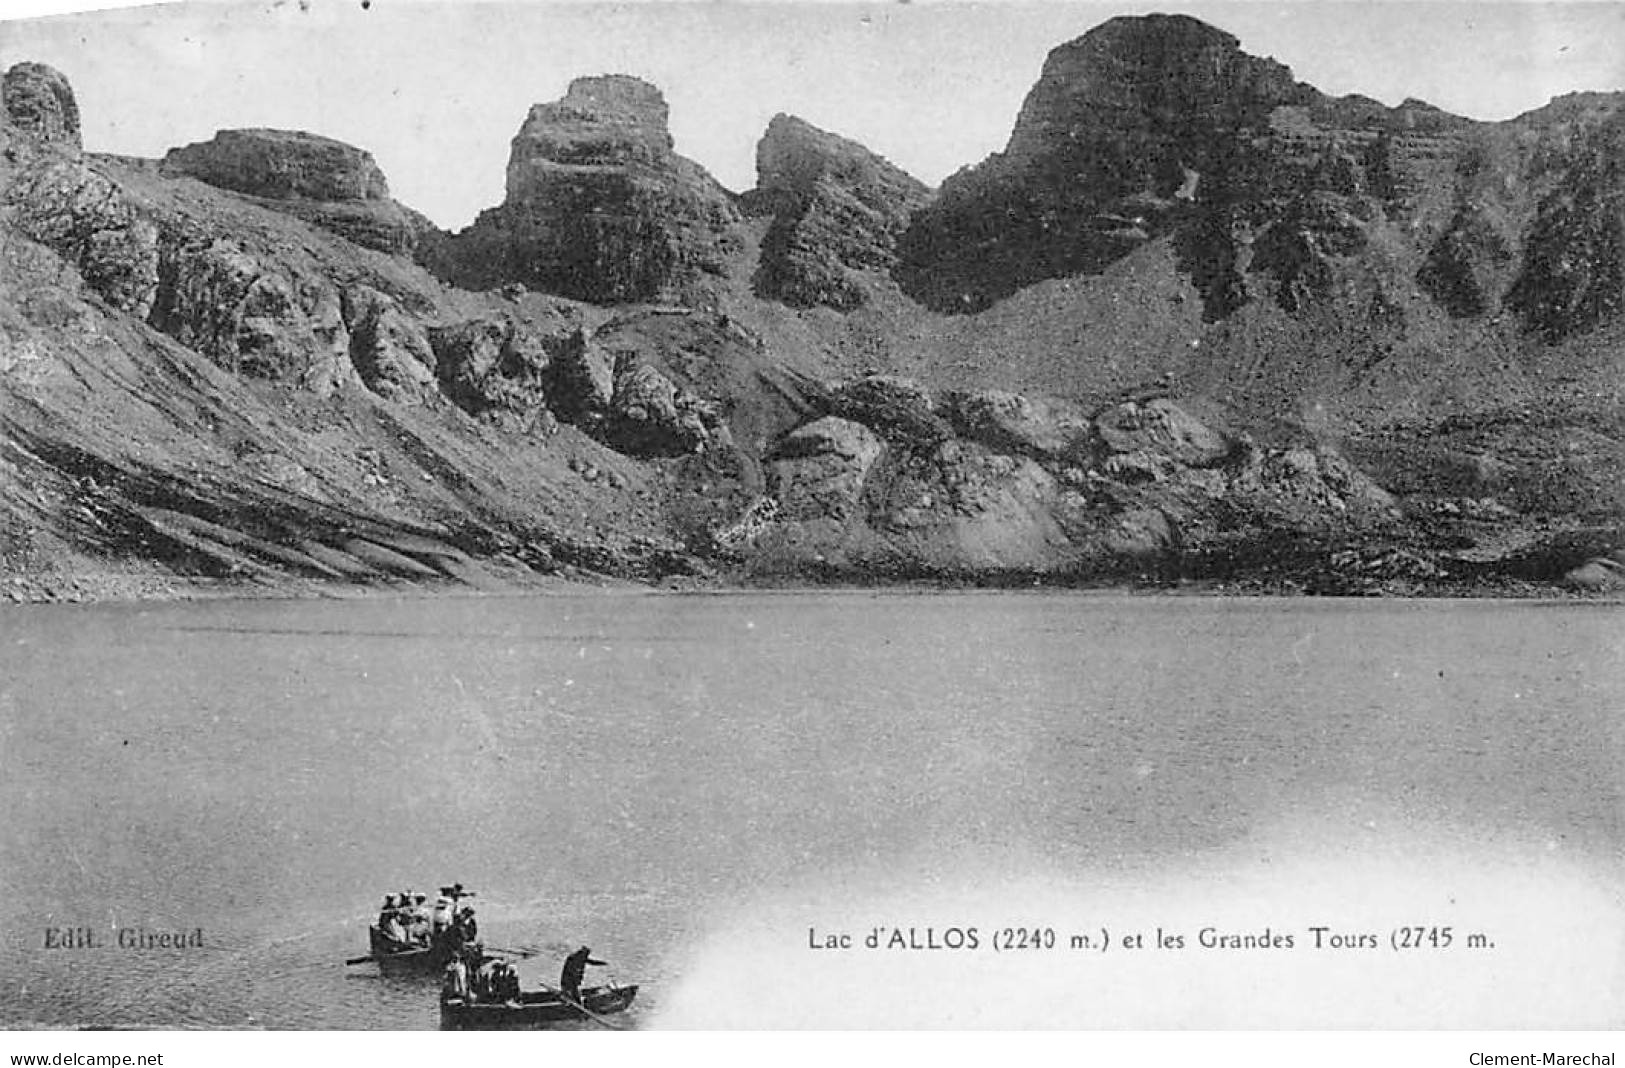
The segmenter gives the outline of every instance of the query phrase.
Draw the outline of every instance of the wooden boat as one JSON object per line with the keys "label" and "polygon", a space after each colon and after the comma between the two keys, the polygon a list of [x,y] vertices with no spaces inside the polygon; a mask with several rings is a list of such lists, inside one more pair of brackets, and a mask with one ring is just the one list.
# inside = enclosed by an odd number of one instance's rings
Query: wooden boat
{"label": "wooden boat", "polygon": [[451,961],[451,949],[443,939],[430,946],[398,943],[390,938],[374,925],[369,927],[369,941],[372,959],[384,970],[399,972],[438,973]]}
{"label": "wooden boat", "polygon": [[472,1001],[445,994],[441,997],[441,1029],[446,1030],[520,1030],[545,1028],[554,1024],[585,1020],[593,1017],[623,1012],[631,1005],[638,991],[638,985],[610,986],[582,988],[579,1001],[571,1002],[556,990],[526,991],[515,1001],[496,1002]]}

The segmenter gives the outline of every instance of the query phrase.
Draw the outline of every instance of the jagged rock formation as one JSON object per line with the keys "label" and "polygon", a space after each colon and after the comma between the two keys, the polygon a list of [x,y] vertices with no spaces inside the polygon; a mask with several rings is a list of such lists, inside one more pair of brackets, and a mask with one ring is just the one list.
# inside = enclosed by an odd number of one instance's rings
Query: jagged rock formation
{"label": "jagged rock formation", "polygon": [[6,120],[15,129],[42,140],[78,150],[81,146],[79,113],[73,92],[65,76],[55,69],[40,63],[18,63],[6,71],[0,88]]}
{"label": "jagged rock formation", "polygon": [[265,206],[302,218],[365,247],[393,253],[410,253],[424,234],[434,228],[427,219],[390,199],[386,179],[369,153],[348,144],[305,132],[264,129],[220,130],[212,140],[169,150],[159,168],[163,175],[192,177],[211,185],[257,198]]}
{"label": "jagged rock formation", "polygon": [[946,311],[975,311],[1035,280],[1097,271],[1163,233],[1174,233],[1212,319],[1222,318],[1256,295],[1274,299],[1290,312],[1328,296],[1341,281],[1345,266],[1392,217],[1429,213],[1455,170],[1464,137],[1474,124],[1412,100],[1392,109],[1362,97],[1330,98],[1294,80],[1286,66],[1247,55],[1232,36],[1183,15],[1115,19],[1053,52],[1023,107],[1007,150],[946,183],[939,203],[920,215],[903,240],[899,278],[911,294]]}
{"label": "jagged rock formation", "polygon": [[1039,81],[1025,100],[1006,151],[944,183],[938,203],[919,215],[902,240],[899,279],[912,295],[944,310],[973,311],[1033,281],[1096,270],[1148,239],[1167,217],[1224,183],[1244,130],[1263,128],[1275,107],[1308,104],[1314,92],[1294,82],[1285,66],[1245,55],[1232,36],[1184,15],[1115,19],[1051,53]]}
{"label": "jagged rock formation", "polygon": [[551,575],[681,576],[1002,582],[1197,579],[1346,594],[1509,587],[1614,589],[1625,502],[1620,407],[1625,376],[1625,96],[1577,95],[1508,123],[1474,124],[1420,104],[1327,98],[1194,19],[1119,19],[1054,52],[1003,153],[949,181],[938,199],[864,148],[781,115],[759,147],[761,186],[739,202],[673,150],[659,91],[625,76],[577,80],[563,100],[534,107],[514,143],[505,201],[460,235],[444,235],[390,199],[381,173],[361,150],[307,134],[232,130],[155,163],[82,153],[71,92],[59,74],[24,64],[7,76],[0,169],[0,556],[12,596],[65,596],[81,574],[115,576],[114,592],[398,582],[522,586]]}
{"label": "jagged rock formation", "polygon": [[1528,231],[1520,274],[1505,295],[1505,302],[1519,312],[1529,327],[1553,342],[1617,316],[1625,306],[1625,108],[1616,97],[1612,112],[1577,131],[1558,172],[1552,175],[1546,160],[1537,158],[1532,165],[1546,188]]}
{"label": "jagged rock formation", "polygon": [[1377,355],[1428,309],[1409,307],[1424,295],[1451,318],[1495,316],[1506,306],[1527,328],[1552,341],[1611,317],[1625,300],[1620,240],[1621,128],[1619,98],[1593,93],[1498,126],[1471,122],[1411,99],[1392,109],[1363,97],[1330,98],[1294,80],[1285,66],[1245,54],[1231,36],[1186,16],[1117,18],[1054,51],[1023,107],[1006,151],[950,179],[937,202],[918,214],[901,242],[897,278],[916,298],[945,311],[976,311],[1037,280],[1093,273],[1165,233],[1175,242],[1211,321],[1222,320],[1253,300],[1269,301],[1291,314],[1305,314],[1336,300],[1367,306],[1385,339],[1370,342]]}
{"label": "jagged rock formation", "polygon": [[576,79],[562,100],[533,106],[512,144],[504,204],[482,213],[471,229],[445,242],[428,257],[435,269],[460,285],[483,288],[508,282],[601,304],[646,301],[703,302],[707,279],[721,273],[728,256],[740,246],[733,228],[740,219],[730,197],[701,166],[673,153],[664,98],[656,88],[626,75]]}
{"label": "jagged rock formation", "polygon": [[366,386],[382,397],[399,402],[420,403],[437,395],[435,374],[436,356],[424,329],[390,297],[369,286],[354,286],[343,291],[341,305],[344,323],[349,332],[349,360]]}
{"label": "jagged rock formation", "polygon": [[930,199],[927,187],[859,144],[821,130],[791,115],[775,115],[757,148],[758,188],[747,197],[747,211],[771,217],[754,283],[757,294],[796,306],[826,306],[849,311],[865,302],[867,289],[896,263],[895,244],[913,212]]}
{"label": "jagged rock formation", "polygon": [[542,333],[535,325],[509,314],[495,314],[429,330],[429,338],[435,357],[436,374],[445,395],[470,414],[509,430],[547,434],[557,429],[557,419],[549,405],[548,382],[554,371],[554,352],[568,353],[586,345],[578,328],[570,333]]}

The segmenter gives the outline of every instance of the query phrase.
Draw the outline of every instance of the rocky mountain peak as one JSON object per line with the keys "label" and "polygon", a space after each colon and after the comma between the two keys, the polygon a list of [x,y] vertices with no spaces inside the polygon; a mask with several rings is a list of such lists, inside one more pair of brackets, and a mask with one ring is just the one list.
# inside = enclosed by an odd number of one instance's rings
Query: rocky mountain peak
{"label": "rocky mountain peak", "polygon": [[1166,140],[1193,131],[1223,131],[1256,119],[1278,104],[1305,102],[1314,92],[1294,81],[1288,67],[1246,54],[1233,35],[1183,14],[1114,18],[1081,37],[1051,50],[1040,78],[1025,100],[1006,153],[1014,161],[1032,161],[1090,131],[1118,128],[1133,135],[1117,163],[1120,169],[1145,149],[1167,148]]}
{"label": "rocky mountain peak", "polygon": [[746,198],[750,212],[772,216],[755,282],[757,294],[798,306],[854,307],[866,301],[866,276],[878,281],[895,264],[895,243],[911,216],[930,196],[926,186],[863,146],[782,112],[775,116],[757,147],[758,188]]}
{"label": "rocky mountain peak", "polygon": [[433,270],[458,284],[479,288],[515,282],[530,288],[596,302],[672,301],[704,303],[709,279],[719,276],[740,242],[733,228],[740,218],[729,194],[700,165],[674,153],[665,99],[656,87],[627,75],[610,75],[575,79],[562,99],[532,106],[512,144],[503,205],[484,211],[474,225],[425,257]]}
{"label": "rocky mountain peak", "polygon": [[81,148],[79,112],[72,89],[65,75],[50,66],[35,62],[22,62],[6,70],[0,90],[4,100],[4,117],[9,124],[44,140],[68,145],[77,150]]}
{"label": "rocky mountain peak", "polygon": [[804,188],[831,171],[854,171],[884,161],[857,143],[821,129],[796,116],[780,113],[773,117],[757,146],[756,157],[759,190]]}
{"label": "rocky mountain peak", "polygon": [[169,150],[160,168],[166,176],[189,176],[223,189],[272,199],[303,198],[324,201],[386,200],[389,196],[388,183],[370,153],[349,144],[308,132],[273,129],[232,129],[218,131],[211,140]]}
{"label": "rocky mountain peak", "polygon": [[510,202],[525,199],[547,184],[537,178],[557,166],[591,167],[663,164],[672,154],[673,143],[668,127],[669,107],[658,88],[628,75],[607,75],[574,79],[562,100],[533,105],[513,141],[507,175],[507,197]]}
{"label": "rocky mountain peak", "polygon": [[169,150],[158,169],[167,178],[184,177],[257,200],[262,206],[309,221],[361,246],[394,253],[410,252],[433,226],[426,218],[390,199],[386,178],[370,153],[347,143],[304,131],[256,128],[220,130],[212,139]]}

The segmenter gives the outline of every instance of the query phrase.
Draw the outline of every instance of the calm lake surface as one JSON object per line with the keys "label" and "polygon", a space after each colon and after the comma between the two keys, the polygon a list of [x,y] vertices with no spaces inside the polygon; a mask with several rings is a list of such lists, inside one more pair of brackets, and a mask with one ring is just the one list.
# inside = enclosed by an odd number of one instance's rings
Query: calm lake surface
{"label": "calm lake surface", "polygon": [[[1082,593],[620,595],[0,608],[0,1026],[435,1028],[437,980],[380,978],[370,965],[351,968],[384,893],[461,881],[475,889],[486,943],[537,950],[520,974],[553,982],[564,951],[586,942],[616,978],[643,983],[632,1026],[1625,1026],[1625,611],[1602,604],[1213,599]],[[906,930],[920,944],[976,928],[978,949],[862,949],[875,927]],[[203,931],[202,949],[117,948],[118,929]],[[1292,949],[1207,949],[1200,930],[1293,936]],[[1004,926],[1053,930],[1061,947],[1020,953],[990,947]],[[1393,949],[1397,926],[1452,927],[1450,948]],[[1375,936],[1381,949],[1311,950],[1313,927]],[[1154,962],[1120,943],[1156,931],[1183,939]],[[99,947],[45,948],[48,929],[90,928]],[[812,948],[844,932],[857,949]]]}

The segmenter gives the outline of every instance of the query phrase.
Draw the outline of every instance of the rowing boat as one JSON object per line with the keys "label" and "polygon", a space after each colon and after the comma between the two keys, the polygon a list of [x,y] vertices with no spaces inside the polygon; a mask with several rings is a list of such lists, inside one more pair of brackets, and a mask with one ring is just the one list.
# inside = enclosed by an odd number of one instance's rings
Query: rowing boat
{"label": "rowing boat", "polygon": [[452,959],[452,950],[446,939],[437,939],[433,945],[428,946],[412,943],[400,943],[388,937],[376,925],[369,927],[369,942],[371,950],[371,959],[377,962],[383,970],[428,973],[440,972]]}
{"label": "rowing boat", "polygon": [[446,1030],[518,1030],[535,1029],[624,1011],[632,1004],[639,987],[634,984],[623,986],[608,985],[581,989],[579,1000],[572,1000],[553,990],[527,991],[521,993],[518,999],[499,1002],[473,1001],[443,993],[441,1000],[441,1029]]}

